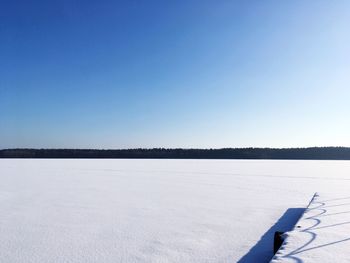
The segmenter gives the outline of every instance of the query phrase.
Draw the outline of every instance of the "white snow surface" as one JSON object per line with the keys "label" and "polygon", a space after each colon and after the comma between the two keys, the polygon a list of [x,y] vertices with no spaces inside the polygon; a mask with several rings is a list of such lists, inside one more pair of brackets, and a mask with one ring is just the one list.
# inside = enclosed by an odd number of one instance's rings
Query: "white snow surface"
{"label": "white snow surface", "polygon": [[282,263],[305,262],[309,263],[330,262],[345,263],[350,261],[348,252],[350,237],[350,193],[346,196],[334,198],[334,193],[330,195],[317,193],[312,200],[305,212],[297,223],[292,231],[284,233],[285,239],[284,243],[271,262],[272,263]]}
{"label": "white snow surface", "polygon": [[[288,161],[250,160],[139,160],[116,159],[112,160],[82,160],[0,159],[0,262],[48,262],[77,263],[88,262],[238,262],[269,262],[272,257],[272,236],[287,209],[306,207],[315,192],[325,193],[332,198],[350,198],[350,161]],[[350,241],[331,244],[336,254],[346,252],[336,248],[350,246]],[[350,208],[350,199],[344,199],[343,213]],[[308,251],[314,253],[322,252],[324,246]],[[292,228],[296,222],[289,222]],[[343,222],[339,213],[339,222]]]}

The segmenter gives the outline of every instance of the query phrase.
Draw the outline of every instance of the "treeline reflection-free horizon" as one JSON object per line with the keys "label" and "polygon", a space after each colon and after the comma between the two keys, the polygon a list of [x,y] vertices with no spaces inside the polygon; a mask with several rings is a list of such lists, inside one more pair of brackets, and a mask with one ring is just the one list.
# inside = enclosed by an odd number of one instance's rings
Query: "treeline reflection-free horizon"
{"label": "treeline reflection-free horizon", "polygon": [[156,148],[146,149],[142,148],[134,149],[110,149],[106,150],[96,149],[6,149],[0,150],[0,158],[126,158],[145,159],[149,158],[160,159],[290,159],[321,160],[350,160],[350,147],[311,147],[309,148],[233,148],[211,149],[188,149],[178,148],[174,149],[160,148]]}

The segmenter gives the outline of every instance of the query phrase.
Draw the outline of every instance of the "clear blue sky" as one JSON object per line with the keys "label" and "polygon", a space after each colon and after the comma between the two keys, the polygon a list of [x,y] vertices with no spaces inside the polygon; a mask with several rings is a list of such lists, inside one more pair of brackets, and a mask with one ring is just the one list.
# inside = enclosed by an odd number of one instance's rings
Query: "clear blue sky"
{"label": "clear blue sky", "polygon": [[258,146],[280,147],[350,145],[350,1],[295,0],[285,1],[151,1],[31,0],[3,0],[0,4],[0,148],[20,147],[53,148],[206,147],[204,148]]}

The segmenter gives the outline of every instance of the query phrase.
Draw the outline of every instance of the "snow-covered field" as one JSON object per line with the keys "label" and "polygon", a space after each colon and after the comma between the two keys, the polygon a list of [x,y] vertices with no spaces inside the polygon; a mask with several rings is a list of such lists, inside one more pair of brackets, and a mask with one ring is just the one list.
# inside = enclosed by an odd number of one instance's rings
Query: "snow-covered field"
{"label": "snow-covered field", "polygon": [[315,192],[323,192],[335,198],[346,198],[350,196],[350,161],[303,161],[219,160],[17,160],[2,160],[0,162],[0,262],[63,262],[201,262],[268,262],[272,256],[272,235],[274,230],[292,222],[302,207],[306,206]]}

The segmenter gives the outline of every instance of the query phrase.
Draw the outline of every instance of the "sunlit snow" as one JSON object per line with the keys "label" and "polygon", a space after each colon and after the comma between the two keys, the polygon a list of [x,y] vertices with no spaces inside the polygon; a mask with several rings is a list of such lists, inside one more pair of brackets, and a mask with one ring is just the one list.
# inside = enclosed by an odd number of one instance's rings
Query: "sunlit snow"
{"label": "sunlit snow", "polygon": [[285,219],[286,211],[295,211],[306,206],[315,192],[327,193],[327,196],[348,197],[350,186],[350,161],[292,161],[232,160],[35,160],[1,160],[0,162],[0,262],[63,262],[209,262],[268,262],[272,257],[272,234],[282,221],[292,223],[291,216]]}

